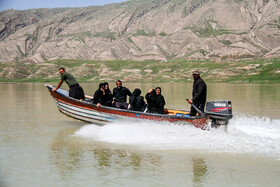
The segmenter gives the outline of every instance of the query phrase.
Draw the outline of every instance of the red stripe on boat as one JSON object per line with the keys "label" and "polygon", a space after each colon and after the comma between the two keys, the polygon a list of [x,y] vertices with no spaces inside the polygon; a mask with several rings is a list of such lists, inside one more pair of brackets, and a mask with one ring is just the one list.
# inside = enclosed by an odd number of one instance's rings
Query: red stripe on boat
{"label": "red stripe on boat", "polygon": [[224,110],[233,109],[230,107],[223,107],[219,108],[215,108],[209,111],[214,112],[220,112]]}

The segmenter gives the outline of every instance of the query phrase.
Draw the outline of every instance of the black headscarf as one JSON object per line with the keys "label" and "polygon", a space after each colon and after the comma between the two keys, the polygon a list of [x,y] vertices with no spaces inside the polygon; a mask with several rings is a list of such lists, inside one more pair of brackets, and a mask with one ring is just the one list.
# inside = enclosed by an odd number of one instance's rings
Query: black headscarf
{"label": "black headscarf", "polygon": [[141,95],[141,90],[138,88],[136,88],[132,93],[133,96],[137,97]]}
{"label": "black headscarf", "polygon": [[106,85],[104,83],[100,83],[99,85],[99,89],[104,86]]}
{"label": "black headscarf", "polygon": [[139,95],[141,95],[141,90],[138,88],[136,88],[132,93],[132,94],[129,99],[130,109],[131,110],[141,111],[143,110],[145,105],[144,98],[144,97]]}

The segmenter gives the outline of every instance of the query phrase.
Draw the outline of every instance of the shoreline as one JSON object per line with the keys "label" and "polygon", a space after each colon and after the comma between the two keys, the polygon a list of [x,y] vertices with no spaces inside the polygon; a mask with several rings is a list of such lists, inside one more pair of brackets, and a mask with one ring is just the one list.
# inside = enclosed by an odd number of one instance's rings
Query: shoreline
{"label": "shoreline", "polygon": [[150,83],[191,82],[192,80],[191,72],[195,70],[199,70],[203,79],[208,82],[241,83],[280,83],[280,58],[275,58],[273,59],[261,59],[237,61],[223,61],[219,62],[209,61],[169,61],[165,62],[149,61],[130,61],[116,60],[108,61],[86,60],[82,60],[64,59],[54,60],[38,64],[33,64],[26,62],[4,62],[0,64],[0,82],[56,82],[60,80],[60,76],[57,70],[61,67],[63,67],[75,76],[79,82],[100,82],[104,81],[113,82],[119,79],[129,83],[135,83],[139,82],[146,83]]}

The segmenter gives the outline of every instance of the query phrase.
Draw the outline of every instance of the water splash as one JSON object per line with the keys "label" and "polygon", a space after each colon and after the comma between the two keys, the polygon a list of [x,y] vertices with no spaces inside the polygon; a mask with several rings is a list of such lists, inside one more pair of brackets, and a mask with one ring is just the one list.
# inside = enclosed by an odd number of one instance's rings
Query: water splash
{"label": "water splash", "polygon": [[272,120],[269,118],[239,116],[232,119],[226,129],[225,128],[213,129],[206,131],[196,128],[190,125],[177,125],[166,122],[138,121],[129,121],[112,123],[104,126],[90,125],[83,126],[75,134],[76,136],[80,136],[92,139],[96,141],[112,143],[114,144],[131,145],[141,147],[156,149],[165,149],[163,150],[173,149],[196,150],[201,151],[225,153],[244,153],[265,155],[280,158],[280,119]]}

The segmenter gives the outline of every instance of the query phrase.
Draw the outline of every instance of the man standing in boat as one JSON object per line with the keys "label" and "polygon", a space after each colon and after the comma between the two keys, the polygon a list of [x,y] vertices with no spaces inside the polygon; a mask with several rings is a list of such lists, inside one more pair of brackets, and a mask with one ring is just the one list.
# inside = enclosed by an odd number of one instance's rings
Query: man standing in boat
{"label": "man standing in boat", "polygon": [[62,84],[64,80],[70,88],[69,92],[69,96],[76,99],[83,99],[84,101],[85,97],[84,92],[82,87],[80,86],[79,85],[77,81],[74,76],[70,73],[66,72],[64,68],[60,68],[59,70],[60,76],[61,74],[61,79],[57,85],[56,88],[52,89],[52,91],[56,91]]}
{"label": "man standing in boat", "polygon": [[[206,84],[200,76],[200,75],[199,71],[194,71],[192,74],[194,79],[192,95],[192,99],[188,101],[188,103],[193,105],[197,107],[197,108],[203,112],[204,112],[205,103],[206,103],[207,88]],[[190,115],[190,116],[194,116],[198,113],[197,112],[193,106],[191,106]]]}
{"label": "man standing in boat", "polygon": [[114,105],[117,108],[127,109],[128,107],[128,103],[126,103],[127,99],[127,96],[131,96],[131,93],[129,89],[125,87],[122,86],[122,82],[121,80],[117,80],[116,83],[116,88],[113,89]]}

